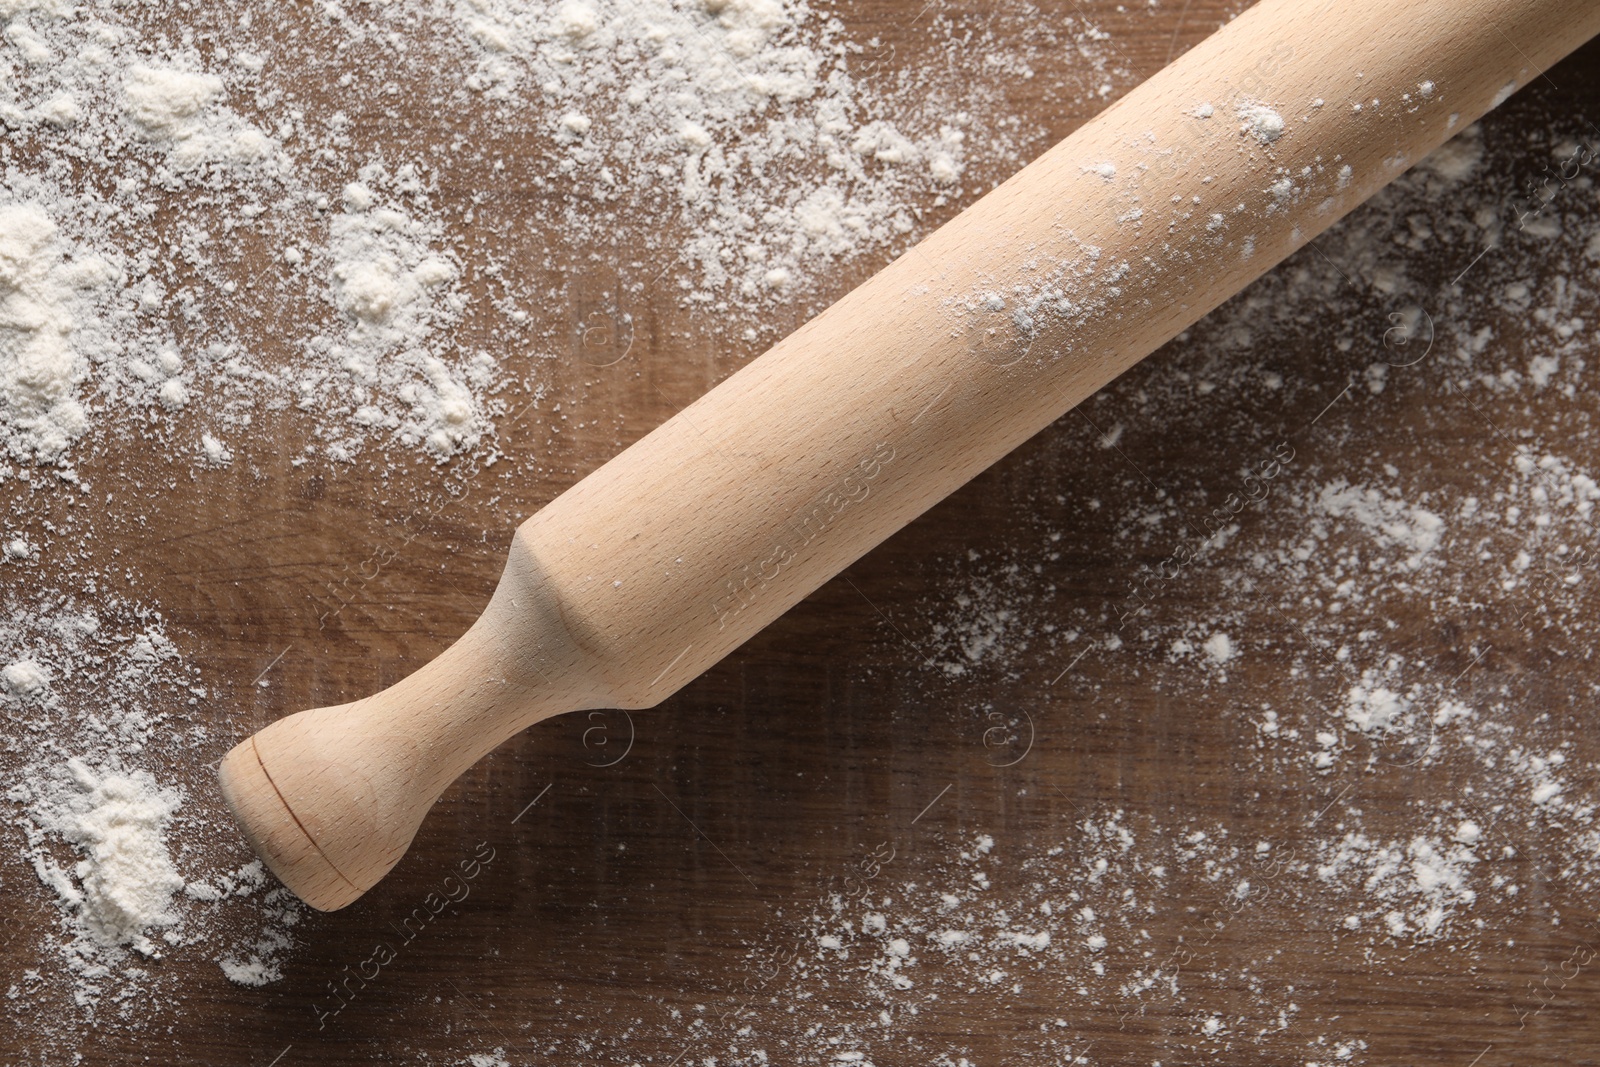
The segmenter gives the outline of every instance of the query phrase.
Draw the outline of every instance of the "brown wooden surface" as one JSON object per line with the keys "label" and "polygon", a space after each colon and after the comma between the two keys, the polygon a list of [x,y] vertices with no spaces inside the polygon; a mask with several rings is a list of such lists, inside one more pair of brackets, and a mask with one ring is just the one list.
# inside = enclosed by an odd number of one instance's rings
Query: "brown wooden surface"
{"label": "brown wooden surface", "polygon": [[[1182,508],[1230,493],[1241,457],[1293,436],[1310,479],[1385,463],[1465,489],[1505,458],[1475,407],[1420,372],[1306,427],[1372,356],[1331,351],[1310,324],[1249,357],[1292,383],[1269,398],[1234,390],[1167,402],[1156,425],[1135,398],[1208,370],[1198,344],[1169,345],[1088,406],[1095,424],[1124,423],[1121,451],[1101,449],[1087,417],[1072,414],[865,559],[660,709],[544,723],[489,757],[447,794],[394,874],[349,910],[306,918],[282,981],[259,991],[231,987],[207,958],[174,956],[183,1002],[159,1005],[147,1029],[84,1034],[84,1063],[257,1064],[453,1063],[501,1047],[510,1063],[699,1063],[726,1054],[727,1028],[752,1023],[774,1063],[802,1061],[783,1046],[819,1019],[862,1011],[845,986],[790,1013],[783,980],[747,993],[746,977],[814,944],[804,920],[886,841],[896,850],[881,883],[936,882],[957,850],[988,833],[1002,858],[994,892],[1027,897],[1020,859],[1078,845],[1075,820],[1116,810],[1170,833],[1220,823],[1242,841],[1309,842],[1316,818],[1358,802],[1367,823],[1405,834],[1407,804],[1449,788],[1450,766],[1412,775],[1397,763],[1361,776],[1353,796],[1333,779],[1256,760],[1252,707],[1338,702],[1349,682],[1338,672],[1289,675],[1314,642],[1275,606],[1300,597],[1271,572],[1243,593],[1209,565],[1150,606],[1150,628],[1172,630],[1227,603],[1236,645],[1250,649],[1221,683],[1169,666],[1164,647],[1138,639],[1063,671],[1074,654],[1049,638],[958,678],[927,664],[952,599],[996,561],[1041,562],[1026,608],[1032,621],[1115,629],[1106,611],[1168,546],[1130,547],[1114,524],[1163,489]],[[283,440],[276,459],[260,452],[200,480],[141,449],[103,448],[78,465],[81,474],[125,501],[92,517],[96,550],[136,577],[122,593],[157,600],[183,653],[215,688],[194,716],[212,727],[208,748],[171,772],[208,809],[220,805],[203,764],[278,715],[374,692],[431,658],[470,623],[489,595],[514,524],[749,358],[760,344],[734,345],[666,297],[637,306],[628,358],[599,369],[568,353],[517,372],[547,385],[547,400],[496,427],[503,459],[450,496],[450,469],[409,461],[384,478],[377,462],[291,466],[307,431],[290,413],[261,418],[254,433]],[[1269,903],[1223,929],[1186,969],[1183,992],[1129,1013],[1111,985],[1084,999],[1039,973],[1015,996],[950,991],[861,1046],[876,1064],[1062,1062],[1066,1047],[1102,1064],[1303,1063],[1317,1035],[1367,1042],[1357,1061],[1468,1064],[1595,1062],[1600,1053],[1600,978],[1587,971],[1523,1026],[1507,1004],[1580,938],[1596,939],[1599,897],[1562,877],[1564,858],[1523,841],[1515,876],[1539,888],[1512,913],[1485,899],[1472,913],[1488,931],[1446,947],[1393,942],[1374,954],[1342,945],[1323,914]],[[1482,691],[1506,687],[1529,728],[1592,697],[1586,633],[1529,635],[1488,591],[1455,609],[1399,596],[1347,621],[1352,634],[1381,617],[1443,673],[1472,666]],[[549,313],[579,322],[617,302],[541,234],[518,232],[516,178],[467,157],[447,169],[440,205],[487,194],[477,222],[512,268],[571,296]],[[324,1029],[314,1013],[327,984],[364,957],[481,840],[496,851],[469,898],[446,912]],[[1131,72],[1142,77],[1216,26],[1228,6],[1199,0],[1135,18],[1094,2]],[[1523,115],[1600,114],[1599,48],[1587,47],[1487,122],[1511,130]],[[1188,869],[1160,890],[1146,926],[1156,953],[1195,935],[1218,890]],[[31,966],[49,908],[8,885],[0,972]],[[1595,400],[1548,393],[1488,413],[1512,433],[1589,419]],[[990,709],[1028,709],[1037,732],[1023,759],[1002,768],[986,741]],[[440,136],[424,114],[391,114],[371,100],[352,128],[375,144]],[[841,12],[852,33],[917,44],[906,7],[869,3]],[[1262,1025],[1292,1000],[1298,1020],[1280,1036],[1201,1041],[1195,1021],[1213,1013]],[[1021,91],[1015,104],[1048,144],[1089,115]],[[873,270],[876,262],[852,262],[816,300],[770,316],[782,333]],[[15,1017],[6,1062],[60,1061]],[[1271,502],[1241,514],[1242,543],[1273,544]],[[34,496],[29,521],[80,530],[88,519]],[[1133,972],[1147,946],[1113,943],[1104,960],[1113,977]],[[494,323],[468,317],[464,338],[504,349]],[[1578,781],[1600,745],[1568,756]],[[245,858],[236,842],[216,843],[218,862]],[[941,963],[924,952],[918,980],[933,982]],[[363,566],[396,545],[392,563]]]}

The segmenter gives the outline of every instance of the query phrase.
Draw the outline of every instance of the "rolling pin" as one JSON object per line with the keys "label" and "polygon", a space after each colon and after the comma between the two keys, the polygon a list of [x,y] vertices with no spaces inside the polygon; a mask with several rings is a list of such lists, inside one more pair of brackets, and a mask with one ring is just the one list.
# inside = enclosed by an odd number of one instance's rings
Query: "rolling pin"
{"label": "rolling pin", "polygon": [[[527,519],[514,533],[505,570],[483,614],[459,640],[420,670],[373,697],[287,716],[236,745],[219,765],[222,793],[252,846],[287,887],[319,910],[347,906],[396,865],[434,802],[463,771],[521,729],[560,712],[655,706],[872,548],[1276,264],[1600,29],[1600,2],[1585,0],[1262,0],[894,261],[889,266]],[[1509,211],[1521,176],[1505,174]]]}

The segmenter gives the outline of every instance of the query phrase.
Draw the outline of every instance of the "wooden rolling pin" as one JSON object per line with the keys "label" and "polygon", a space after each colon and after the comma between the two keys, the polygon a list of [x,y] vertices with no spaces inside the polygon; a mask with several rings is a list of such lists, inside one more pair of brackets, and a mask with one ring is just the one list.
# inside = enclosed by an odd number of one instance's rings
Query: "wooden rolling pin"
{"label": "wooden rolling pin", "polygon": [[[440,657],[377,696],[285,717],[237,745],[219,766],[223,794],[252,845],[288,887],[320,910],[346,906],[382,878],[404,854],[427,811],[460,773],[512,735],[549,716],[578,709],[647,707],[662,701],[881,541],[1249,283],[1600,29],[1600,2],[1582,0],[1262,0],[824,312],[528,519],[515,533],[503,577],[481,618]],[[1523,175],[1504,174],[1509,211]]]}

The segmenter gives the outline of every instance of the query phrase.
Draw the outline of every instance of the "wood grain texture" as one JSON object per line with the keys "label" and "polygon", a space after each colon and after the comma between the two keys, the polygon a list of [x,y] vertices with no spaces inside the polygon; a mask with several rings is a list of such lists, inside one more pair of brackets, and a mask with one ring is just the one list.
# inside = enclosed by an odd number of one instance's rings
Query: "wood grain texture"
{"label": "wood grain texture", "polygon": [[[1144,424],[1137,397],[1180,374],[1205,375],[1201,353],[1179,341],[1130,371],[1083,413],[1054,423],[652,711],[559,719],[514,738],[449,789],[394,874],[347,911],[308,917],[282,983],[254,992],[227,986],[209,960],[174,961],[189,997],[152,1031],[86,1037],[84,1063],[264,1064],[452,1063],[502,1047],[511,1063],[702,1063],[722,1047],[709,1022],[756,1020],[777,1063],[820,1016],[868,1011],[842,988],[794,1013],[780,984],[748,992],[750,970],[811,946],[803,920],[887,841],[896,855],[877,884],[939,881],[952,854],[983,832],[1006,858],[1077,846],[1079,819],[1119,809],[1169,834],[1220,823],[1239,840],[1306,845],[1313,825],[1353,803],[1402,834],[1409,804],[1450,789],[1450,768],[1363,775],[1354,793],[1306,772],[1254,777],[1253,730],[1238,709],[1340,700],[1336,681],[1287,674],[1311,639],[1267,605],[1300,595],[1291,576],[1268,574],[1244,593],[1206,566],[1150,606],[1151,627],[1178,627],[1224,603],[1248,618],[1233,640],[1252,649],[1222,687],[1172,674],[1163,648],[1131,638],[1120,654],[1066,663],[1043,641],[996,669],[953,678],[927,665],[954,576],[982,561],[1049,560],[1031,587],[1048,608],[1114,605],[1162,553],[1129,552],[1112,519],[1163,491],[1194,501],[1232,492],[1240,459],[1291,435],[1309,463],[1336,472],[1354,456],[1380,455],[1407,472],[1441,470],[1466,492],[1483,478],[1487,436],[1481,414],[1426,374],[1400,377],[1330,434],[1305,429],[1371,357],[1331,350],[1313,329],[1261,358],[1297,386],[1274,399],[1197,394],[1163,425]],[[107,512],[99,535],[144,587],[158,588],[175,637],[218,683],[198,717],[218,738],[182,775],[197,802],[221,810],[204,763],[284,713],[358,698],[401,680],[464,633],[492,592],[514,527],[756,354],[717,342],[668,296],[655,296],[631,312],[637,331],[626,359],[598,368],[574,350],[537,368],[550,400],[498,426],[505,461],[453,485],[430,466],[389,477],[362,465],[306,471],[290,463],[304,443],[292,418],[264,417],[258,431],[283,440],[279,461],[237,464],[198,487],[143,450],[104,453],[79,468],[94,483],[138,496],[139,514]],[[1540,902],[1514,914],[1487,900],[1474,912],[1489,928],[1471,957],[1398,943],[1375,954],[1348,953],[1328,934],[1326,916],[1268,904],[1226,925],[1189,964],[1185,992],[1133,1012],[1113,991],[1084,1004],[1045,974],[1010,998],[951,986],[936,1009],[896,1020],[871,1062],[914,1065],[955,1049],[975,1064],[1059,1062],[1039,1028],[1060,1018],[1093,1064],[1305,1062],[1308,1037],[1358,1036],[1371,1063],[1594,1062],[1600,980],[1588,971],[1522,1026],[1507,1005],[1594,924],[1600,902],[1562,881],[1563,858],[1526,839],[1505,866]],[[1475,640],[1492,646],[1471,677],[1513,692],[1527,728],[1590,699],[1594,671],[1578,651],[1516,628],[1496,609],[1443,612],[1404,600],[1385,607],[1399,646],[1432,657],[1446,673],[1471,667]],[[572,322],[616,301],[597,278],[542,266],[544,236],[515,231],[517,187],[501,173],[465,161],[439,195],[462,203],[478,192],[509,256],[570,284]],[[1137,18],[1091,3],[1136,73],[1147,77],[1237,9],[1201,0]],[[494,850],[466,900],[445,910],[331,1020],[327,988],[371,954],[484,841]],[[1559,114],[1600,116],[1599,49],[1589,45],[1488,120],[1488,127]],[[1147,932],[1158,955],[1188,937],[1217,901],[1217,888],[1192,871],[1170,882]],[[404,102],[364,101],[353,124],[363,138],[445,139]],[[914,55],[919,34],[906,7],[869,3],[841,12],[853,34],[880,33]],[[994,709],[1027,709],[1038,729],[1024,759],[1004,767],[985,742]],[[1216,1013],[1264,1028],[1291,1001],[1298,1020],[1284,1033],[1218,1047],[1196,1038],[1197,1018]],[[1538,433],[1558,403],[1600,417],[1594,399],[1548,397],[1489,411],[1506,431]],[[0,943],[5,972],[30,965],[47,910],[23,905]],[[1019,112],[1051,143],[1091,116],[1020,89]],[[8,1062],[53,1062],[22,1022],[1,1044]],[[884,264],[852,264],[818,306],[788,310],[790,329]],[[1269,531],[1277,519],[1269,505],[1242,514],[1244,536]],[[1131,947],[1105,960],[1115,980],[1148,963]],[[1023,893],[1027,876],[1014,863],[996,877],[996,894]],[[1096,446],[1114,422],[1128,426],[1116,451]],[[943,964],[926,958],[918,981],[935,984]],[[242,843],[217,842],[219,855],[245,858]],[[1283,270],[1315,259],[1305,248]]]}

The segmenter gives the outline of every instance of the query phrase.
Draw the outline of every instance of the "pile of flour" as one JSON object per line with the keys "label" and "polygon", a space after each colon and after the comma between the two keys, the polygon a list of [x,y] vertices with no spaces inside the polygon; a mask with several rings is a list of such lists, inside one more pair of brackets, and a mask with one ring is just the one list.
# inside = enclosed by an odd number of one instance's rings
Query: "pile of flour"
{"label": "pile of flour", "polygon": [[[165,841],[167,826],[182,799],[178,791],[159,787],[147,772],[96,772],[77,757],[67,760],[62,774],[33,796],[24,796],[22,786],[7,799],[29,801],[35,828],[45,834],[53,834],[77,847],[84,858],[65,870],[40,850],[32,856],[36,874],[74,913],[72,920],[100,949],[127,945],[145,957],[159,954],[149,935],[176,922],[171,897],[185,885],[172,863]],[[38,834],[31,844],[41,844]]]}
{"label": "pile of flour", "polygon": [[105,260],[72,247],[62,238],[54,221],[37,203],[14,203],[0,207],[0,415],[6,427],[5,444],[10,457],[23,460],[56,460],[86,427],[89,417],[80,400],[79,387],[88,376],[89,362],[81,346],[81,335],[95,333],[93,311],[97,296],[114,283],[115,274]]}
{"label": "pile of flour", "polygon": [[[286,889],[272,885],[261,863],[250,856],[224,811],[187,804],[189,790],[212,774],[208,767],[194,767],[193,755],[209,746],[209,730],[192,722],[191,711],[210,696],[150,611],[101,596],[93,603],[52,594],[40,605],[11,600],[0,615],[0,646],[10,658],[0,670],[0,710],[15,741],[0,757],[15,838],[11,863],[0,874],[9,886],[37,884],[43,891],[36,903],[55,912],[34,969],[10,983],[7,993],[17,1003],[46,1009],[66,1027],[61,1038],[70,1045],[73,1017],[60,1011],[63,999],[84,1018],[139,1019],[176,988],[160,964],[170,957],[209,959],[234,982],[256,986],[277,979],[304,909]],[[33,906],[31,897],[16,895],[17,907]],[[173,780],[184,767],[189,782]]]}

